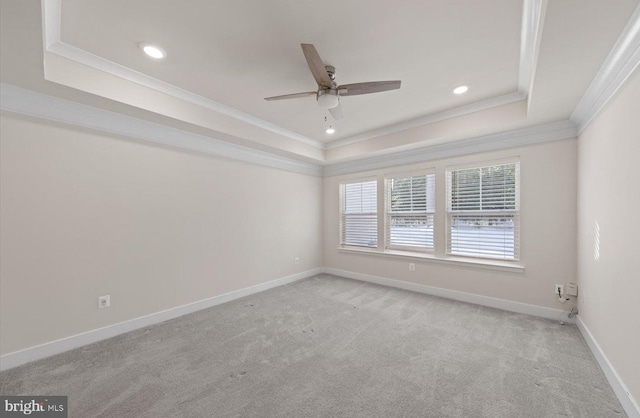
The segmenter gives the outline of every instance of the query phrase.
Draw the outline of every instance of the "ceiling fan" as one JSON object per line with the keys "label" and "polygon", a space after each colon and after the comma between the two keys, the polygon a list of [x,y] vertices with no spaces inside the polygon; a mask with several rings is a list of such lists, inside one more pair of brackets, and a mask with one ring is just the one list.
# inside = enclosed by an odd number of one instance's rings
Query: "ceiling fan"
{"label": "ceiling fan", "polygon": [[324,65],[314,45],[310,44],[301,44],[302,49],[310,70],[317,83],[318,87],[316,91],[297,93],[264,98],[268,101],[308,97],[315,96],[320,107],[327,108],[335,120],[343,118],[339,97],[367,94],[399,89],[401,85],[401,80],[369,82],[356,83],[343,85],[338,85],[334,82],[336,73],[334,66]]}

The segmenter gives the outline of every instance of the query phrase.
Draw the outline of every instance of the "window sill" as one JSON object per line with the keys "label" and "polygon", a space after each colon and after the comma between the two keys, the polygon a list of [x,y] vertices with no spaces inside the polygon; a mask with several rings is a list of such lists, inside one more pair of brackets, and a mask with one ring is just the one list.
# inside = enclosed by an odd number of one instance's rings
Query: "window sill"
{"label": "window sill", "polygon": [[451,256],[444,257],[438,257],[430,253],[423,254],[419,253],[395,250],[378,251],[377,249],[373,249],[349,247],[339,247],[338,252],[342,253],[372,256],[377,256],[410,260],[421,262],[458,266],[491,270],[504,271],[518,273],[523,273],[525,269],[523,265],[496,260],[477,259]]}

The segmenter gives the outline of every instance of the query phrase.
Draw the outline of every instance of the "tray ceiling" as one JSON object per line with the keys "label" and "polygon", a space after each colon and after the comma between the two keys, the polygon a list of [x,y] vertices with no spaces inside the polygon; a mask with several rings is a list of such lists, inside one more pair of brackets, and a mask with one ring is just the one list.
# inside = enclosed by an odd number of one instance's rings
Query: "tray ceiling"
{"label": "tray ceiling", "polygon": [[[178,1],[102,1],[64,0],[62,4],[61,41],[106,59],[308,137],[325,142],[345,138],[440,111],[515,92],[518,81],[523,2],[510,0],[422,1],[337,1],[314,2],[257,0],[236,2],[189,1],[189,7]],[[341,99],[345,118],[335,123],[338,132],[331,136],[324,132],[324,113],[313,98],[266,103],[263,97],[316,89],[300,48],[302,42],[314,43],[326,63],[337,67],[337,80],[340,84],[401,78],[403,87],[397,91]],[[154,42],[167,50],[167,58],[161,61],[150,60],[139,51],[138,42]],[[452,89],[462,84],[470,86],[469,92],[462,96],[452,95]]]}

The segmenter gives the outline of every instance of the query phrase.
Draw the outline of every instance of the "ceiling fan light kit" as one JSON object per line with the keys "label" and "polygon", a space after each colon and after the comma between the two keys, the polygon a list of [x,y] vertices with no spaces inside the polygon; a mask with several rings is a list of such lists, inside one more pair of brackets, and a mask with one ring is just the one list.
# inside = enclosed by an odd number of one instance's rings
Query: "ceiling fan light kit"
{"label": "ceiling fan light kit", "polygon": [[335,108],[339,105],[338,90],[333,88],[331,89],[327,89],[319,90],[317,94],[317,102],[319,107],[329,109]]}
{"label": "ceiling fan light kit", "polygon": [[[325,65],[319,55],[313,44],[301,44],[302,50],[310,70],[317,84],[317,90],[314,92],[307,92],[290,94],[265,98],[268,101],[308,97],[315,96],[319,107],[324,109],[328,109],[334,119],[341,119],[343,116],[340,101],[340,97],[375,93],[398,89],[401,87],[401,80],[356,83],[344,85],[339,85],[335,82],[336,74],[336,70],[333,66]],[[329,134],[333,134],[335,131],[331,126],[325,131]]]}

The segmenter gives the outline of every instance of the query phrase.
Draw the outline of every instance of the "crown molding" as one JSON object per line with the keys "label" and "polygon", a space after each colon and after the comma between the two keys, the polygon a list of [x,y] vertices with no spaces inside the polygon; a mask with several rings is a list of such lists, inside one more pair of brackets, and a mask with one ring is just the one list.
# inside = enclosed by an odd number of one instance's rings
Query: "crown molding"
{"label": "crown molding", "polygon": [[205,108],[234,118],[258,127],[320,149],[329,149],[351,144],[412,128],[510,103],[527,98],[532,77],[535,70],[536,44],[542,26],[541,21],[544,10],[543,5],[548,0],[523,0],[522,36],[517,91],[512,93],[492,98],[468,105],[428,115],[397,124],[328,143],[307,137],[212,100],[170,84],[65,43],[61,39],[61,20],[62,0],[42,0],[43,28],[43,44],[46,52],[52,53],[70,60],[161,92]]}
{"label": "crown molding", "polygon": [[578,132],[581,133],[594,119],[597,115],[615,95],[624,83],[634,72],[640,64],[640,5],[638,5],[606,59],[590,85],[576,107],[570,118],[578,127]]}
{"label": "crown molding", "polygon": [[462,116],[472,113],[504,105],[526,99],[526,94],[519,92],[514,92],[506,95],[499,96],[478,102],[440,112],[426,115],[421,117],[354,136],[334,141],[326,145],[327,149],[335,148],[360,142],[381,136],[391,134],[444,120]]}
{"label": "crown molding", "polygon": [[62,42],[60,37],[61,19],[61,0],[42,0],[44,48],[46,52],[52,53],[84,65],[161,92],[171,96],[242,121],[266,130],[298,141],[317,148],[324,149],[324,143],[281,127],[241,111],[183,89],[111,61],[86,51]]}
{"label": "crown molding", "polygon": [[61,26],[61,0],[41,0],[41,7],[43,30],[43,42],[44,50],[46,51],[54,45],[60,42]]}
{"label": "crown molding", "polygon": [[524,0],[523,5],[523,12],[521,34],[521,40],[520,59],[518,79],[518,91],[527,96],[531,88],[535,72],[536,65],[544,18],[546,12],[547,0]]}
{"label": "crown molding", "polygon": [[193,133],[78,103],[43,94],[6,84],[0,84],[0,109],[6,111],[63,123],[157,143],[260,165],[315,176],[322,176],[322,168],[318,165],[297,160]]}
{"label": "crown molding", "polygon": [[451,157],[504,149],[564,139],[575,138],[578,134],[576,125],[570,120],[563,121],[477,137],[441,144],[348,162],[334,164],[325,166],[323,171],[324,177],[334,176],[410,164]]}
{"label": "crown molding", "polygon": [[105,110],[43,94],[6,84],[0,84],[0,110],[67,124],[184,149],[190,150],[260,165],[313,176],[332,176],[403,165],[450,157],[510,148],[563,139],[577,137],[577,128],[572,121],[565,121],[466,139],[353,161],[322,166],[239,145]]}
{"label": "crown molding", "polygon": [[331,142],[325,145],[325,149],[331,149],[364,141],[378,137],[452,118],[463,116],[468,114],[527,99],[533,82],[546,7],[548,0],[523,0],[523,10],[521,32],[521,40],[518,77],[518,87],[517,91],[504,95],[491,98],[467,105],[427,115],[389,126]]}

